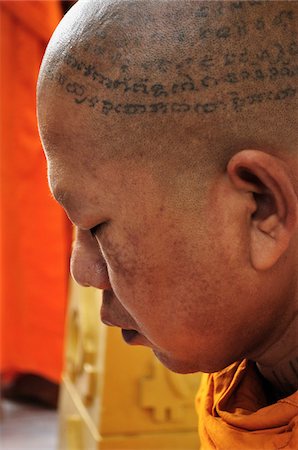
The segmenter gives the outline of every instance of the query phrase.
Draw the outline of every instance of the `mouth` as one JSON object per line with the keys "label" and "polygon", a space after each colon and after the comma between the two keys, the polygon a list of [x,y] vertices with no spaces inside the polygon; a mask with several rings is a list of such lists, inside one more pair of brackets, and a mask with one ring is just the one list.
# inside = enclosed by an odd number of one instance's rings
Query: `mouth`
{"label": "mouth", "polygon": [[105,317],[102,313],[101,317],[101,321],[106,325],[112,327],[120,328],[121,329],[122,337],[125,342],[126,343],[130,345],[140,345],[151,346],[150,343],[140,332],[133,328],[123,324],[124,323],[120,324],[120,322],[117,323],[111,320],[106,315]]}
{"label": "mouth", "polygon": [[103,318],[101,319],[104,324],[111,327],[121,328],[122,336],[124,340],[127,344],[131,344],[134,339],[138,337],[136,336],[140,336],[140,333],[137,331],[133,329],[126,328],[120,325],[114,323],[110,321],[105,318]]}
{"label": "mouth", "polygon": [[137,332],[139,331],[128,329],[122,329],[122,336],[124,340],[127,344],[132,344],[135,339],[141,335]]}

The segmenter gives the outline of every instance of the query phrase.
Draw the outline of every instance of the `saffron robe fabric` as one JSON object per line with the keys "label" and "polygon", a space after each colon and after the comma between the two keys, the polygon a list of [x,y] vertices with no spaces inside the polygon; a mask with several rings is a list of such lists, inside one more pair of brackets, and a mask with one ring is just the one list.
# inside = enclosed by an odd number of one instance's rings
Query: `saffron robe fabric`
{"label": "saffron robe fabric", "polygon": [[258,372],[254,363],[245,360],[236,363],[219,372],[204,376],[196,401],[197,411],[199,415],[199,430],[202,446],[200,450],[273,450],[281,449],[286,450],[298,450],[298,391],[290,396],[271,403],[266,392],[264,381]]}
{"label": "saffron robe fabric", "polygon": [[62,15],[59,1],[0,1],[1,25],[0,29],[1,47],[1,144],[1,279],[0,320],[1,336],[0,373],[29,372],[44,376],[59,383],[62,366],[64,327],[67,295],[69,257],[72,233],[70,224],[62,210],[51,197],[47,183],[46,163],[39,138],[36,117],[36,84],[41,60],[48,41]]}

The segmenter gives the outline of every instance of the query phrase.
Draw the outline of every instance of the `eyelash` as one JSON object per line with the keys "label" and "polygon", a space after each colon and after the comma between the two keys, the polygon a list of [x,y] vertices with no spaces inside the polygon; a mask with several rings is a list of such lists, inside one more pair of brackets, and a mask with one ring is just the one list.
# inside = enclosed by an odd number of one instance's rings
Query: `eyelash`
{"label": "eyelash", "polygon": [[95,226],[90,229],[90,232],[93,237],[96,237],[96,233],[97,235],[99,231],[100,232],[102,228],[105,224],[105,222],[101,223]]}

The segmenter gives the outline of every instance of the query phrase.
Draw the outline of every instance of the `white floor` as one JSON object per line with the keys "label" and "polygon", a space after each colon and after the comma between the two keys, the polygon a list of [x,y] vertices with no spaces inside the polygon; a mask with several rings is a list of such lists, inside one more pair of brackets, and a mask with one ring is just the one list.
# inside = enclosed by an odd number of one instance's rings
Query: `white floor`
{"label": "white floor", "polygon": [[57,450],[57,412],[41,408],[36,406],[14,403],[10,401],[2,400],[1,403],[0,441],[0,446],[1,450]]}

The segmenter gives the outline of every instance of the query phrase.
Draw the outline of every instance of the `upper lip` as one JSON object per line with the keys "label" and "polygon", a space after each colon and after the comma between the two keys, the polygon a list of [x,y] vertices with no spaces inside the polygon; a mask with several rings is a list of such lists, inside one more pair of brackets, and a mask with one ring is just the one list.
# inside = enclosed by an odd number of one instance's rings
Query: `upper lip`
{"label": "upper lip", "polygon": [[117,324],[113,323],[110,321],[106,319],[101,318],[102,323],[103,323],[108,326],[118,326]]}
{"label": "upper lip", "polygon": [[119,328],[128,330],[132,330],[136,331],[138,330],[134,330],[136,329],[130,326],[126,326],[122,324],[118,324],[111,321],[105,318],[101,318],[102,323],[103,323],[108,326],[118,327]]}

